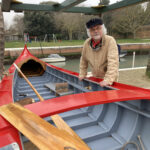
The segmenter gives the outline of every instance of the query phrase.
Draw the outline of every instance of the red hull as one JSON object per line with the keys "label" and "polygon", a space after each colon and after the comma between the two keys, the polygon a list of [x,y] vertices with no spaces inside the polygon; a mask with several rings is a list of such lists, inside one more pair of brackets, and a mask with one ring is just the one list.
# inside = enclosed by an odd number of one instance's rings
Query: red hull
{"label": "red hull", "polygon": [[[109,103],[120,101],[122,101],[144,99],[150,100],[150,90],[145,89],[127,85],[118,83],[114,83],[113,88],[116,88],[120,90],[96,91],[98,92],[83,93],[74,95],[70,95],[56,98],[42,102],[40,102],[24,106],[27,108],[38,115],[42,117],[46,117],[57,113],[63,113],[61,112],[67,111],[78,108],[88,106],[100,104]],[[20,147],[21,150],[22,148],[19,133],[15,128],[8,123],[5,119],[0,116],[0,148],[6,145],[8,145],[14,142],[17,142]],[[12,92],[13,74],[16,68],[12,65],[9,69],[10,76],[5,76],[0,84],[0,106],[13,102]],[[33,57],[39,61],[37,58],[30,54],[29,50],[28,52],[26,45],[22,53],[15,62],[17,64],[24,59],[29,57]],[[78,76],[78,73],[77,73],[60,68],[47,64],[49,66],[57,69],[72,75]],[[95,78],[92,77],[88,79],[96,82],[100,82],[102,80]]]}

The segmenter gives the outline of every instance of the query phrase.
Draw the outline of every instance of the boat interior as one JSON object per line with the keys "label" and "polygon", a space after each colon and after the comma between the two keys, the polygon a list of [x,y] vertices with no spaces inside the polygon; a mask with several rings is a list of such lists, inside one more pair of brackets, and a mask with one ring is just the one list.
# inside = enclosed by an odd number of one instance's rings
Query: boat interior
{"label": "boat interior", "polygon": [[[96,105],[88,107],[77,109],[59,114],[70,127],[85,141],[92,150],[134,150],[141,149],[141,145],[139,140],[139,136],[142,141],[146,150],[148,150],[150,146],[149,138],[150,132],[149,128],[150,126],[150,102],[146,100],[133,100],[129,101],[111,103],[100,105]],[[104,87],[100,87],[97,83],[87,80],[79,81],[77,77],[58,70],[54,68],[48,66],[44,67],[44,65],[35,61],[30,59],[21,65],[20,66],[21,69],[35,88],[39,93],[45,100],[49,100],[53,98],[67,95],[72,94],[82,93],[95,91],[114,90],[110,88]],[[20,101],[21,99],[28,98],[33,98],[36,102],[40,101],[32,89],[24,79],[20,75],[17,71],[15,71],[13,83],[13,92],[14,102]],[[67,90],[62,92],[57,92],[56,87],[56,83],[62,83],[67,84]],[[44,118],[44,119],[54,125],[54,124],[50,117]],[[22,135],[23,143],[29,140]]]}

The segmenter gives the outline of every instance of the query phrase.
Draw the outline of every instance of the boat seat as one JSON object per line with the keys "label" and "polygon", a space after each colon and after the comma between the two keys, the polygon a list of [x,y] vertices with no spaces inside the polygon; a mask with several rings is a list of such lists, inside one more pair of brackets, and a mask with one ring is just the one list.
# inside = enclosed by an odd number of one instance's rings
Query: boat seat
{"label": "boat seat", "polygon": [[[67,86],[67,90],[65,85],[65,89],[63,86],[64,90],[58,90],[58,86],[56,85],[61,84],[62,84],[64,83],[53,83],[51,82],[44,85],[44,86],[48,88],[52,91],[56,93],[56,95],[61,96],[72,94],[75,92],[70,90],[69,90]],[[65,82],[64,85],[65,84],[66,84]]]}

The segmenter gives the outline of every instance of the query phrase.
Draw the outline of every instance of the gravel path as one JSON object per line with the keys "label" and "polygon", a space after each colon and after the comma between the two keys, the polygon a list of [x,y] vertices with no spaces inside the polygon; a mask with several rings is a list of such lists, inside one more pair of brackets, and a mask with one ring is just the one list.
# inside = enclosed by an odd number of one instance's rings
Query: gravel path
{"label": "gravel path", "polygon": [[141,87],[145,88],[150,89],[150,78],[146,77],[145,75],[146,69],[141,69],[139,70],[138,68],[138,70],[122,71],[120,71],[119,76],[119,82],[122,83],[132,85],[139,87]]}

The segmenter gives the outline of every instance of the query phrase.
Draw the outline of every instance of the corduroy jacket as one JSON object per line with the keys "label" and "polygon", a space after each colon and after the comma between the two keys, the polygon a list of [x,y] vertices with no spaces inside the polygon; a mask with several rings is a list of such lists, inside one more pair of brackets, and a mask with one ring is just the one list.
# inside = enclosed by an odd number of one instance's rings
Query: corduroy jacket
{"label": "corduroy jacket", "polygon": [[112,37],[107,35],[103,35],[102,38],[102,46],[97,50],[92,49],[92,48],[90,45],[91,38],[88,38],[85,42],[83,46],[83,48],[80,60],[80,70],[79,77],[86,77],[87,73],[88,63],[90,66],[92,71],[92,75],[95,77],[102,78],[106,81],[107,81],[111,86],[113,82],[117,80],[118,76],[119,61],[119,57],[117,45],[115,39]]}

